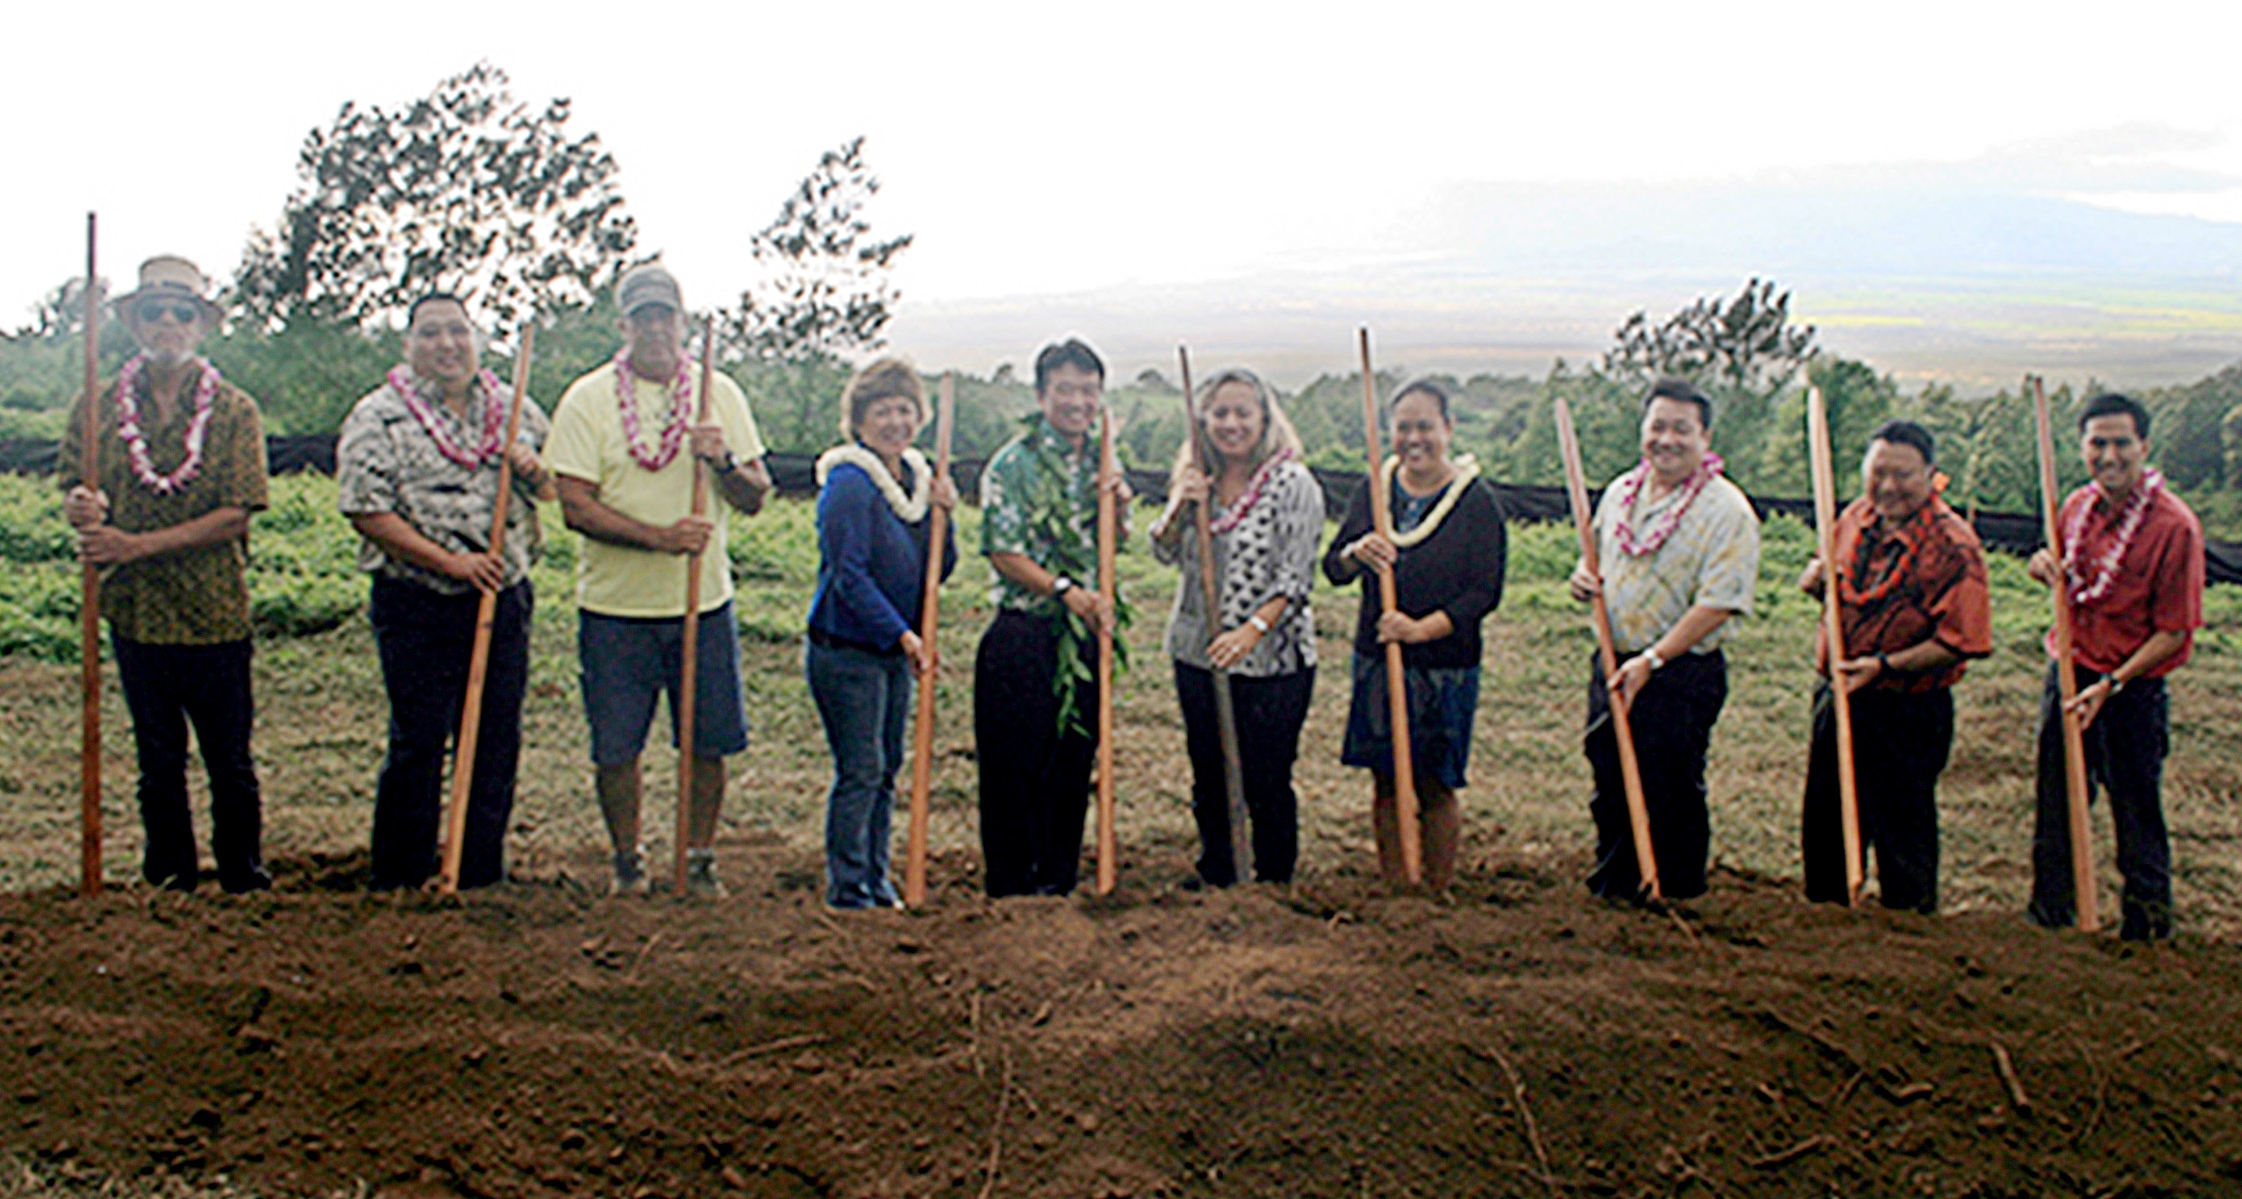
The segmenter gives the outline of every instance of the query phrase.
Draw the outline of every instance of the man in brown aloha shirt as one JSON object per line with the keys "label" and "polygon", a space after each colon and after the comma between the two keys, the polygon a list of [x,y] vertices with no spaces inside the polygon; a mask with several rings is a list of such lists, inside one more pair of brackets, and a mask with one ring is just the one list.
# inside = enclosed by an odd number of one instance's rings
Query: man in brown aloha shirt
{"label": "man in brown aloha shirt", "polygon": [[78,534],[80,557],[102,569],[100,597],[134,731],[140,771],[138,794],[145,834],[142,874],[150,883],[192,891],[200,876],[185,774],[188,722],[192,721],[210,781],[213,855],[222,888],[234,894],[270,886],[261,858],[261,802],[250,746],[253,712],[250,678],[251,622],[245,571],[249,517],[267,505],[265,441],[257,404],[193,352],[219,320],[203,274],[185,259],[161,255],[141,265],[139,288],[113,303],[141,350],[95,397],[97,489],[80,486],[86,396],[77,398],[59,451],[67,517]]}
{"label": "man in brown aloha shirt", "polygon": [[[1844,645],[1837,668],[1848,684],[1862,855],[1874,849],[1881,904],[1888,908],[1936,913],[1939,850],[1936,785],[1949,757],[1954,727],[1952,688],[1972,660],[1992,651],[1989,589],[1981,546],[1970,525],[1939,498],[1933,436],[1913,421],[1887,421],[1872,434],[1863,464],[1864,495],[1846,508],[1835,523],[1835,557],[1841,568],[1839,596]],[[1832,693],[1826,679],[1816,690],[1802,828],[1806,894],[1815,902],[1848,902]],[[1819,595],[1827,577],[1819,558],[1809,563],[1800,585]],[[1820,669],[1830,674],[1827,634],[1817,647]]]}

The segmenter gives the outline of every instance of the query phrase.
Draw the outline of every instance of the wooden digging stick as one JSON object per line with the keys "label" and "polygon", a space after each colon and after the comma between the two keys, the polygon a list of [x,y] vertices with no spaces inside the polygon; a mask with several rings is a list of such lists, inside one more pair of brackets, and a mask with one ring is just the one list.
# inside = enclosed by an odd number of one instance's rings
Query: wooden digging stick
{"label": "wooden digging stick", "polygon": [[[1642,783],[1627,703],[1614,694],[1608,700],[1642,892],[1653,900],[1662,898]],[[1567,400],[1558,396],[1554,406],[1554,419],[1567,477],[1569,502],[1587,571],[1601,579],[1598,544],[1587,496],[1582,458]],[[1591,600],[1592,623],[1598,639],[1600,659],[1606,684],[1617,674],[1616,648],[1606,598],[1599,591]]]}
{"label": "wooden digging stick", "polygon": [[[99,604],[101,579],[99,568],[89,560],[83,564],[81,612],[82,638],[81,847],[81,894],[92,897],[102,890],[102,792],[100,622]],[[87,213],[83,332],[84,342],[81,485],[91,492],[99,489],[98,407],[99,293],[96,270],[96,215]]]}
{"label": "wooden digging stick", "polygon": [[2071,705],[2078,692],[2073,656],[2073,619],[2068,580],[2062,568],[2064,549],[2059,518],[2060,505],[2049,408],[2042,379],[2033,375],[2029,380],[2033,390],[2045,541],[2057,567],[2052,587],[2054,656],[2058,682],[2076,911],[2076,928],[2091,933],[2100,927],[2088,806],[2088,781],[2081,723]]}
{"label": "wooden digging stick", "polygon": [[1108,412],[1101,408],[1099,423],[1100,461],[1098,472],[1097,549],[1098,589],[1105,615],[1098,634],[1098,726],[1096,804],[1096,894],[1110,895],[1117,881],[1117,836],[1115,823],[1114,736],[1113,690],[1114,660],[1115,567],[1118,511],[1114,484],[1119,472],[1114,443],[1118,431]]}
{"label": "wooden digging stick", "polygon": [[[1419,821],[1419,799],[1415,785],[1403,649],[1398,642],[1388,642],[1385,651],[1397,823],[1404,877],[1411,886],[1421,882],[1421,847]],[[1373,371],[1368,328],[1358,329],[1359,356],[1363,383],[1363,418],[1369,469],[1366,481],[1375,531],[1390,542],[1393,536],[1378,430],[1379,420],[1376,380]],[[1397,593],[1393,569],[1381,568],[1377,571],[1382,612],[1389,615],[1397,611]]]}
{"label": "wooden digging stick", "polygon": [[[905,904],[914,909],[923,905],[926,897],[932,752],[935,727],[934,691],[937,681],[937,669],[921,670],[914,722],[912,770],[905,878]],[[919,635],[926,646],[934,646],[938,627],[939,598],[947,530],[948,511],[939,505],[930,505],[927,548]],[[944,372],[940,386],[933,471],[935,480],[948,480],[954,417],[954,372]]]}
{"label": "wooden digging stick", "polygon": [[[674,863],[674,886],[677,896],[686,894],[689,842],[696,768],[695,747],[697,696],[697,655],[703,552],[688,553],[685,597],[680,646],[681,659],[677,709],[680,754]],[[704,322],[703,351],[697,399],[696,424],[705,424],[709,417],[709,399],[714,363],[714,317]],[[692,466],[691,515],[705,517],[708,503],[708,473],[696,454]]]}
{"label": "wooden digging stick", "polygon": [[[444,816],[443,855],[437,890],[442,895],[456,894],[459,885],[465,826],[479,740],[481,714],[498,593],[484,590],[480,596],[460,724],[455,743],[450,792]],[[499,558],[503,551],[513,479],[511,462],[506,456],[516,442],[528,381],[535,326],[533,322],[525,323],[515,365],[512,395],[501,448],[489,554]]]}
{"label": "wooden digging stick", "polygon": [[1194,505],[1201,592],[1206,618],[1206,629],[1219,744],[1223,759],[1224,782],[1235,878],[1242,881],[1253,877],[1253,854],[1242,784],[1242,764],[1229,671],[1212,664],[1211,646],[1220,629],[1220,593],[1211,526],[1212,490],[1220,473],[1219,456],[1206,435],[1195,396],[1187,347],[1178,345],[1178,358],[1188,426],[1210,489],[1208,501]]}
{"label": "wooden digging stick", "polygon": [[1838,666],[1846,657],[1838,574],[1842,568],[1836,558],[1836,487],[1825,401],[1818,387],[1807,384],[1807,431],[1819,551],[1823,566],[1823,625],[1830,669],[1830,685],[1834,715],[1841,822],[1848,905],[1859,907],[1864,874],[1858,804],[1858,791],[1849,689]]}

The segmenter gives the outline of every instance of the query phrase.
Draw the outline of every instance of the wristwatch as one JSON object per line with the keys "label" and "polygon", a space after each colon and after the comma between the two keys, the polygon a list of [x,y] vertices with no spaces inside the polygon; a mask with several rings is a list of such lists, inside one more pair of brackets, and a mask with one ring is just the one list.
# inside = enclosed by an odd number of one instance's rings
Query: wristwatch
{"label": "wristwatch", "polygon": [[1651,646],[1642,651],[1639,656],[1645,660],[1654,673],[1666,665],[1666,660],[1656,651],[1655,646]]}
{"label": "wristwatch", "polygon": [[1259,631],[1264,636],[1271,632],[1272,625],[1257,612],[1249,616],[1248,623]]}
{"label": "wristwatch", "polygon": [[2126,684],[2125,680],[2119,678],[2113,673],[2105,678],[2109,684],[2108,697],[2113,698],[2120,693]]}
{"label": "wristwatch", "polygon": [[714,470],[718,473],[724,475],[730,475],[736,473],[739,468],[739,463],[735,454],[728,447],[723,456],[712,464]]}
{"label": "wristwatch", "polygon": [[1055,599],[1063,598],[1064,593],[1077,585],[1072,579],[1066,576],[1055,576],[1050,596]]}

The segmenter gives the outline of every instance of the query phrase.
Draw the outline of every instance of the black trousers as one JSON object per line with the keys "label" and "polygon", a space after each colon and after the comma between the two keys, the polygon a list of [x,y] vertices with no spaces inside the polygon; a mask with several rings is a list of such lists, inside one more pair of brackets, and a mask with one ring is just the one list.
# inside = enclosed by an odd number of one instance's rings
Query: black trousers
{"label": "black trousers", "polygon": [[[1885,690],[1856,691],[1850,699],[1859,822],[1864,861],[1873,847],[1881,904],[1887,908],[1936,913],[1940,848],[1935,786],[1949,759],[1954,727],[1952,691],[1941,687],[1933,692],[1911,694]],[[1801,829],[1806,896],[1815,902],[1848,902],[1833,697],[1827,681],[1818,686],[1813,703],[1811,743]]]}
{"label": "black trousers", "polygon": [[[1230,676],[1230,685],[1240,757],[1242,789],[1251,827],[1254,874],[1258,882],[1290,882],[1298,855],[1297,800],[1291,778],[1301,731],[1312,695],[1315,670],[1312,666],[1298,672],[1265,677]],[[1216,886],[1232,886],[1237,880],[1212,672],[1176,660],[1174,674],[1193,773],[1193,809],[1203,848],[1196,867],[1201,879]]]}
{"label": "black trousers", "polygon": [[[412,582],[377,575],[369,607],[390,706],[389,747],[378,780],[372,829],[372,885],[377,889],[418,887],[437,873],[447,760],[460,723],[479,605],[479,594],[448,595]],[[459,880],[461,887],[483,886],[504,880],[503,848],[513,802],[521,738],[520,717],[527,677],[532,591],[526,580],[499,593],[495,609],[472,782],[468,801]]]}
{"label": "black trousers", "polygon": [[[1685,900],[1705,893],[1710,830],[1704,774],[1712,729],[1726,700],[1725,657],[1717,650],[1706,654],[1684,653],[1652,674],[1629,711],[1662,896]],[[1597,862],[1586,883],[1593,893],[1608,898],[1635,898],[1640,892],[1640,881],[1606,685],[1598,656],[1592,659],[1585,752],[1593,769],[1595,788],[1590,808],[1598,831]]]}
{"label": "black trousers", "polygon": [[1085,732],[1059,736],[1054,689],[1057,637],[1045,617],[1001,609],[979,643],[976,661],[974,702],[980,825],[987,895],[994,897],[1028,894],[1065,895],[1076,885],[1096,747],[1094,732],[1098,718],[1094,639],[1084,641],[1082,656],[1092,675],[1075,683],[1075,700]]}
{"label": "black trousers", "polygon": [[[2097,789],[2108,793],[2117,844],[2117,864],[2124,881],[2121,936],[2136,940],[2170,936],[2172,915],[2169,838],[2161,803],[2161,771],[2169,746],[2169,700],[2163,678],[2134,680],[2104,706],[2083,733],[2090,801]],[[2043,686],[2039,732],[2033,895],[2028,913],[2035,922],[2052,927],[2069,926],[2076,919],[2058,677],[2052,663]],[[2082,689],[2102,679],[2098,673],[2079,666],[2076,683]]]}
{"label": "black trousers", "polygon": [[212,850],[221,886],[230,893],[258,889],[269,884],[261,856],[261,796],[250,747],[254,716],[250,668],[253,644],[248,639],[212,645],[173,645],[136,642],[112,634],[113,649],[133,728],[139,766],[138,797],[145,836],[142,875],[149,883],[191,891],[199,880],[198,854],[186,781],[187,731],[191,721],[209,780],[212,818]]}

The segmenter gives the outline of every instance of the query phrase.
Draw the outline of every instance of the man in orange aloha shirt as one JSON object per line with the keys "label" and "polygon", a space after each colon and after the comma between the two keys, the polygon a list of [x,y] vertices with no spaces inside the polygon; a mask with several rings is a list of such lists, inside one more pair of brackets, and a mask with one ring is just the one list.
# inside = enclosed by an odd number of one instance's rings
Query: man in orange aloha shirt
{"label": "man in orange aloha shirt", "polygon": [[[2032,557],[2029,570],[2040,582],[2069,588],[2079,691],[2072,705],[2082,720],[2090,788],[2099,783],[2109,796],[2124,887],[2122,938],[2143,941],[2170,937],[2172,913],[2169,841],[2161,805],[2161,772],[2169,741],[2169,703],[2163,678],[2191,657],[2193,631],[2201,626],[2206,564],[2199,520],[2148,465],[2150,415],[2132,398],[2107,393],[2090,400],[2080,413],[2080,448],[2093,480],[2067,497],[2058,516],[2064,549],[2061,560],[2044,548]],[[2075,923],[2067,792],[2056,670],[2051,664],[2043,692],[2039,741],[2033,896],[2027,915],[2042,926],[2061,927]]]}
{"label": "man in orange aloha shirt", "polygon": [[[1933,436],[1919,424],[1894,419],[1873,432],[1863,463],[1863,496],[1844,509],[1834,528],[1844,645],[1837,671],[1849,692],[1862,853],[1874,848],[1881,903],[1887,908],[1936,913],[1939,860],[1936,785],[1948,761],[1954,729],[1953,687],[1972,660],[1992,650],[1989,590],[1981,545],[1971,526],[1941,499]],[[1848,902],[1832,688],[1826,680],[1817,688],[1801,828],[1806,894],[1815,902]],[[1809,562],[1800,586],[1821,595],[1828,574],[1819,558]],[[1818,670],[1831,674],[1825,625],[1817,640]]]}

